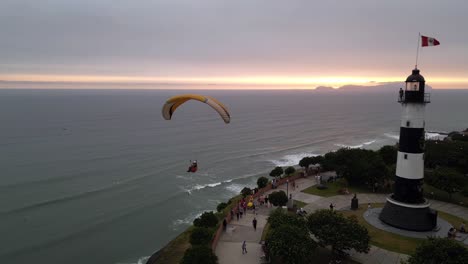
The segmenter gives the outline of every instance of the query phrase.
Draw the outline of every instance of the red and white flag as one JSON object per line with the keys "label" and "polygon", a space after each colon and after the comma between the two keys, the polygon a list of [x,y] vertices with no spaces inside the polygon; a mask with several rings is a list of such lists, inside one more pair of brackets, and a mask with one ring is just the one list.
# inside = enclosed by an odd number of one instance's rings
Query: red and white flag
{"label": "red and white flag", "polygon": [[421,36],[422,46],[423,47],[431,46],[435,46],[440,45],[440,42],[434,38],[429,37],[425,36]]}

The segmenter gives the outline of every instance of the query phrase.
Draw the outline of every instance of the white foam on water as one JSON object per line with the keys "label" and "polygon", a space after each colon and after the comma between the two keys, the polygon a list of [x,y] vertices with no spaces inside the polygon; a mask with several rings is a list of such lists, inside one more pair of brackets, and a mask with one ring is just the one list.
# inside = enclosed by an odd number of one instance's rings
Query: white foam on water
{"label": "white foam on water", "polygon": [[384,133],[384,134],[386,137],[394,139],[399,140],[399,135],[395,135],[390,133]]}
{"label": "white foam on water", "polygon": [[207,188],[212,188],[220,185],[223,184],[232,182],[233,179],[228,179],[230,180],[227,180],[219,182],[204,184],[197,184],[194,186],[188,189],[183,189],[186,191],[190,194],[194,191],[196,191],[201,190]]}
{"label": "white foam on water", "polygon": [[272,163],[276,166],[284,167],[285,166],[291,166],[298,165],[300,160],[304,158],[304,157],[317,156],[321,154],[309,153],[300,153],[298,154],[289,154],[282,157],[278,160],[270,160],[271,164]]}
{"label": "white foam on water", "polygon": [[145,256],[140,258],[136,261],[138,262],[118,262],[115,264],[145,264],[147,262],[150,257],[151,256]]}
{"label": "white foam on water", "polygon": [[235,194],[240,194],[241,190],[245,187],[247,186],[244,184],[231,184],[227,186],[224,188],[230,191]]}
{"label": "white foam on water", "polygon": [[[435,132],[426,132],[425,135],[425,139],[430,140],[442,140],[446,138],[448,136],[445,134],[443,134]],[[384,135],[390,138],[399,140],[399,136],[397,135],[392,134],[388,133],[385,133]]]}
{"label": "white foam on water", "polygon": [[428,140],[444,140],[448,135],[436,133],[437,132],[426,132],[425,134],[425,138]]}
{"label": "white foam on water", "polygon": [[172,222],[172,228],[173,230],[177,230],[182,226],[191,225],[196,218],[201,216],[205,211],[198,211],[200,212],[195,212],[190,214],[184,218],[180,219],[177,219]]}
{"label": "white foam on water", "polygon": [[370,145],[376,142],[378,140],[369,140],[371,141],[367,141],[357,145],[352,145],[340,144],[336,144],[334,145],[340,147],[345,148],[363,148],[365,146]]}

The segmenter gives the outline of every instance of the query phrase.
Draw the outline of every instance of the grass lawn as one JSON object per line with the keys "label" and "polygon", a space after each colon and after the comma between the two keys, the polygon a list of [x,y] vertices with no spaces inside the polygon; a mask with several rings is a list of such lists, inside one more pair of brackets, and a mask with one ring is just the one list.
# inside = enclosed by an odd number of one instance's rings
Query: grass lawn
{"label": "grass lawn", "polygon": [[295,204],[296,208],[302,208],[306,206],[307,204],[307,203],[300,201],[296,200],[292,200],[294,201],[294,206]]}
{"label": "grass lawn", "polygon": [[[347,211],[342,213],[346,216],[355,215],[360,224],[366,227],[368,231],[371,238],[371,244],[384,249],[392,251],[406,254],[410,254],[414,252],[415,248],[420,244],[423,239],[411,238],[398,235],[378,229],[368,223],[364,220],[363,215],[366,210],[368,206],[360,205],[359,209],[355,211]],[[375,208],[383,207],[385,205],[382,203],[375,203],[371,206]]]}
{"label": "grass lawn", "polygon": [[[371,244],[381,248],[396,252],[407,254],[413,253],[415,249],[424,239],[420,239],[416,238],[406,237],[395,234],[381,230],[369,224],[363,217],[364,212],[367,210],[367,206],[360,204],[359,209],[355,211],[351,211],[341,212],[346,216],[355,215],[360,224],[366,227],[368,231],[371,238]],[[460,224],[463,219],[443,212],[439,211],[439,216],[450,223],[456,227],[460,225]],[[370,205],[374,208],[380,208],[384,206],[384,203],[374,203]]]}
{"label": "grass lawn", "polygon": [[345,181],[344,179],[338,179],[337,181],[324,184],[329,188],[321,190],[316,187],[318,186],[312,186],[308,188],[303,190],[302,192],[310,194],[315,195],[326,197],[330,197],[332,196],[339,195],[339,190],[343,188],[348,188],[349,193],[369,193],[372,191],[364,187],[360,187],[348,186]]}
{"label": "grass lawn", "polygon": [[466,207],[468,207],[468,197],[463,196],[461,193],[456,193],[452,195],[452,199],[450,199],[448,193],[445,192],[430,185],[426,184],[424,184],[424,189],[425,197],[432,199],[443,201],[459,205]]}

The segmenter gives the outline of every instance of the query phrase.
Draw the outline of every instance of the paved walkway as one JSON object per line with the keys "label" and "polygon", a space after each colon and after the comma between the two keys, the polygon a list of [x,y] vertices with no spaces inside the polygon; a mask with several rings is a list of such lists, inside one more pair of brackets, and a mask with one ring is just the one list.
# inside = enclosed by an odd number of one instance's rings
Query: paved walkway
{"label": "paved walkway", "polygon": [[[248,264],[260,263],[260,258],[262,254],[260,242],[262,232],[269,213],[274,208],[269,208],[263,207],[258,210],[256,217],[258,221],[257,228],[257,232],[253,230],[252,221],[254,216],[252,212],[248,212],[247,215],[238,221],[234,219],[228,226],[227,231],[222,234],[215,252],[219,259],[219,264],[228,264],[243,263]],[[286,191],[291,194],[293,199],[304,202],[309,204],[304,209],[310,213],[318,209],[328,209],[331,202],[337,210],[350,207],[353,194],[347,195],[340,195],[329,197],[325,197],[303,193],[301,191],[316,184],[315,178],[312,175],[307,178],[303,178],[296,180],[296,188],[293,189],[291,182],[288,186],[284,184],[275,189],[268,192],[266,194],[280,190]],[[351,258],[361,263],[375,263],[380,264],[395,263],[395,264],[407,259],[408,255],[393,252],[373,246],[371,246],[370,252],[366,254],[351,252]],[[431,208],[445,212],[459,217],[463,219],[468,219],[468,209],[457,205],[434,200],[430,200]],[[386,203],[386,195],[382,194],[356,194],[360,204],[375,203]],[[243,255],[241,247],[243,239],[247,242],[247,247],[248,253]]]}

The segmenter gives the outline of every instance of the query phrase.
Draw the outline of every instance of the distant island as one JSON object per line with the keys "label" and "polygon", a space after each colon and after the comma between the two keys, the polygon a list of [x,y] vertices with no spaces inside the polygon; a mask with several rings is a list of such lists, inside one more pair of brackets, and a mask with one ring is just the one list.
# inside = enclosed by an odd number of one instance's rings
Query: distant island
{"label": "distant island", "polygon": [[[375,83],[375,85],[368,86],[360,85],[345,85],[338,88],[335,88],[327,86],[319,86],[311,91],[324,93],[327,92],[350,92],[348,91],[357,92],[355,91],[364,92],[375,92],[380,91],[397,92],[400,88],[404,87],[404,82],[389,82],[385,83]],[[432,86],[426,85],[424,90],[428,91],[432,90]]]}

